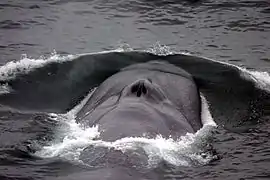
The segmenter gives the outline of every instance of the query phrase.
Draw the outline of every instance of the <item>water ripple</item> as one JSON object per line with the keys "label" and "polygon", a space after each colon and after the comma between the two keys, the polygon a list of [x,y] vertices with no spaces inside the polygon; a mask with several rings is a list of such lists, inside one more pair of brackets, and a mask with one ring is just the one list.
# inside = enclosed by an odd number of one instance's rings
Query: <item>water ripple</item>
{"label": "water ripple", "polygon": [[9,20],[5,20],[0,22],[0,29],[27,29],[31,27],[31,26],[40,25],[44,25],[46,24],[37,21],[31,20],[21,20],[17,21]]}
{"label": "water ripple", "polygon": [[19,22],[14,21],[10,20],[3,20],[5,21],[1,21],[0,24],[0,28],[3,29],[24,29],[23,25]]}

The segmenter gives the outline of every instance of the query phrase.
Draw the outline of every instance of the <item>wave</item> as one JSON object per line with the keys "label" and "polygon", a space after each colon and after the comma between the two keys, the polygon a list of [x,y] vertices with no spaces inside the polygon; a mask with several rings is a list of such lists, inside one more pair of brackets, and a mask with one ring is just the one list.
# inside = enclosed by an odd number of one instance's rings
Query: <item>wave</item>
{"label": "wave", "polygon": [[269,111],[269,74],[265,72],[250,71],[240,67],[226,63],[220,62],[203,57],[194,56],[186,53],[179,53],[171,51],[168,47],[157,44],[152,48],[145,51],[136,51],[129,48],[121,48],[111,51],[104,52],[62,56],[54,53],[48,58],[33,59],[26,57],[17,62],[10,62],[0,68],[0,103],[2,109],[14,109],[24,111],[64,113],[70,110],[88,95],[89,90],[95,88],[108,77],[112,75],[128,65],[156,60],[166,61],[184,69],[190,73],[193,77],[200,90],[205,96],[209,102],[209,107],[214,118],[218,124],[229,128],[233,128],[247,124],[254,124]]}

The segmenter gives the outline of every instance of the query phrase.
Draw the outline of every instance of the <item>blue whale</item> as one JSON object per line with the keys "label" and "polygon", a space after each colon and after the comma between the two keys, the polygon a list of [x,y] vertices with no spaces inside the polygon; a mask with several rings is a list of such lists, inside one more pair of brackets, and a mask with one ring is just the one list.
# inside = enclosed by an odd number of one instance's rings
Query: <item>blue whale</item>
{"label": "blue whale", "polygon": [[184,70],[171,64],[160,61],[149,61],[151,62],[132,65],[124,68],[104,81],[94,92],[86,104],[77,114],[77,121],[86,125],[91,126],[98,125],[101,133],[101,139],[105,141],[114,141],[121,138],[128,137],[139,137],[143,136],[152,137],[159,136],[176,138],[186,134],[188,132],[193,133],[202,127],[201,116],[201,107],[200,94],[196,85],[191,75]]}

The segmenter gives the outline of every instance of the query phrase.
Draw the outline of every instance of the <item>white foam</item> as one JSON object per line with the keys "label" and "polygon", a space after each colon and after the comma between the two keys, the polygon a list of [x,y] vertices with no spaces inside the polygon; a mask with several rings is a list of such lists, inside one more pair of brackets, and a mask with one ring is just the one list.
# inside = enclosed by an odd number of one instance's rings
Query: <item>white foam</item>
{"label": "white foam", "polygon": [[200,146],[208,136],[212,129],[216,126],[209,111],[206,99],[201,94],[202,100],[202,119],[204,125],[196,134],[188,133],[175,141],[171,138],[167,139],[160,135],[152,139],[145,137],[128,137],[117,140],[113,142],[107,142],[98,139],[100,134],[98,130],[98,126],[90,127],[83,127],[75,121],[76,114],[84,105],[90,97],[91,93],[89,95],[75,108],[66,114],[51,114],[52,120],[60,121],[63,125],[62,129],[59,129],[58,134],[55,135],[55,140],[51,142],[46,146],[43,147],[40,151],[36,152],[36,155],[44,158],[55,157],[61,157],[73,161],[79,162],[79,157],[83,149],[91,145],[113,148],[124,152],[130,150],[143,149],[147,155],[149,166],[153,167],[163,160],[171,164],[178,166],[188,166],[192,164],[205,164],[215,157],[208,155],[202,154]]}
{"label": "white foam", "polygon": [[210,125],[212,126],[216,126],[216,123],[215,123],[211,114],[209,108],[208,102],[204,96],[203,93],[200,93],[201,101],[201,119],[204,126]]}
{"label": "white foam", "polygon": [[0,67],[0,81],[5,81],[10,80],[15,78],[17,74],[25,74],[36,68],[42,67],[43,66],[48,63],[55,62],[62,62],[74,59],[75,56],[73,55],[61,56],[56,53],[54,53],[49,57],[47,58],[41,57],[38,59],[36,59],[30,58],[25,55],[22,56],[21,60],[17,61],[11,61],[4,65]]}

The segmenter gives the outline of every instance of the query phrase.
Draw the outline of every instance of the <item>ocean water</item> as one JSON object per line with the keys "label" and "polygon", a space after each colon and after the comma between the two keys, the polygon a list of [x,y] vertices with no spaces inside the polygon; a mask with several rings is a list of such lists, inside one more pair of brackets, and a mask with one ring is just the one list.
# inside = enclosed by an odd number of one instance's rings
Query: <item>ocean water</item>
{"label": "ocean water", "polygon": [[[138,150],[144,152],[149,159],[141,165],[147,170],[143,174],[145,179],[270,179],[269,104],[270,78],[268,73],[270,69],[269,63],[270,51],[270,4],[268,0],[241,1],[204,0],[193,2],[189,1],[161,0],[152,1],[148,0],[127,1],[103,0],[99,1],[47,0],[27,0],[23,1],[9,0],[1,0],[0,5],[0,151],[0,179],[86,179],[93,170],[91,164],[93,159],[104,156],[111,151],[124,153]],[[107,77],[126,65],[157,59],[158,58],[176,64],[191,73],[199,84],[203,103],[202,118],[205,125],[195,134],[188,134],[176,140],[168,139],[159,136],[154,139],[134,137],[130,137],[111,142],[105,142],[98,139],[99,131],[98,127],[83,127],[75,121],[78,110],[82,107],[96,87]],[[83,150],[90,147],[95,147],[91,157],[85,158]]]}

